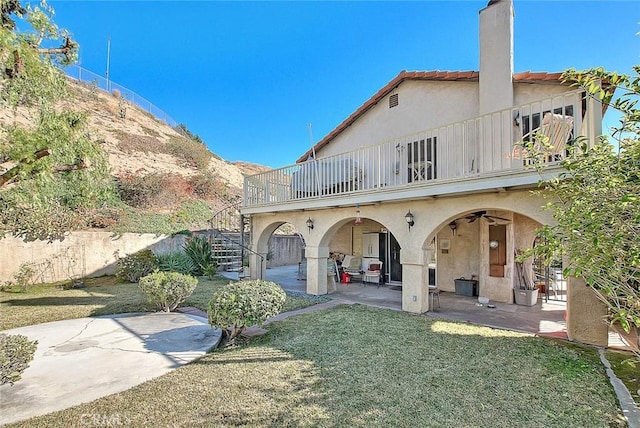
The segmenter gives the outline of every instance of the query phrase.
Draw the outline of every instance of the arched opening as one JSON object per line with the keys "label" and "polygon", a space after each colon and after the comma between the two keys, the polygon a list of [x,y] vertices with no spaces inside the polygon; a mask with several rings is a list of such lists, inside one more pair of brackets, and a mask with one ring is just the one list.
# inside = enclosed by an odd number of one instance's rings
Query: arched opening
{"label": "arched opening", "polygon": [[[486,208],[481,210],[462,212],[446,220],[428,240],[429,244],[425,246],[431,277],[435,276],[435,282],[440,290],[474,298],[483,297],[495,302],[506,303],[513,303],[514,299],[515,255],[518,250],[531,247],[536,230],[541,224],[527,216],[511,211]],[[527,266],[531,270],[531,261]],[[431,271],[435,264],[435,273]]]}
{"label": "arched opening", "polygon": [[261,224],[257,233],[252,234],[252,242],[250,242],[251,252],[246,255],[251,267],[251,277],[261,278],[279,283],[285,289],[296,291],[298,286],[297,280],[305,279],[306,271],[302,265],[305,255],[305,238],[299,230],[301,226],[289,221],[285,218],[276,220],[265,225]]}
{"label": "arched opening", "polygon": [[271,233],[268,242],[268,248],[266,258],[266,268],[269,269],[281,266],[298,265],[304,258],[304,250],[305,244],[304,237],[298,231],[294,225],[290,223],[283,223]]}
{"label": "arched opening", "polygon": [[[400,245],[391,231],[376,219],[352,217],[352,212],[344,212],[350,217],[329,219],[312,212],[298,213],[295,217],[254,218],[254,242],[251,247],[268,261],[262,278],[279,283],[285,290],[317,295],[330,293],[341,299],[390,307],[397,309],[402,307],[402,266],[400,262]],[[254,254],[252,276],[257,278],[259,261]],[[351,272],[344,266],[345,262],[349,265]]]}
{"label": "arched opening", "polygon": [[[397,240],[390,230],[376,220],[357,217],[339,222],[334,229],[329,231],[325,240],[329,248],[330,258],[337,263],[339,272],[346,270],[352,272],[352,276],[358,280],[379,285],[401,286],[402,280],[402,266],[400,262],[400,246]],[[379,281],[374,283],[370,278],[358,278],[357,271],[366,271],[373,262],[380,270]]]}
{"label": "arched opening", "polygon": [[335,275],[328,286],[329,292],[342,299],[378,305],[396,309],[402,307],[402,265],[400,261],[400,245],[391,230],[382,223],[372,218],[361,217],[356,213],[356,217],[344,219],[333,225],[327,232],[322,240],[322,245],[327,247],[329,252],[328,262],[330,266],[327,270]]}

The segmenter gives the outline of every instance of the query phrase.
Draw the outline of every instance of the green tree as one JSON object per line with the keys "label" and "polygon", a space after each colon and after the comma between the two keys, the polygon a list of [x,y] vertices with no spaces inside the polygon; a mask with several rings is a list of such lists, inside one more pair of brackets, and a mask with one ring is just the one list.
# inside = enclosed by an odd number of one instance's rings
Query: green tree
{"label": "green tree", "polygon": [[16,0],[3,1],[0,11],[0,113],[6,118],[0,130],[0,232],[8,232],[28,238],[52,239],[71,229],[82,227],[90,211],[112,200],[113,188],[106,156],[88,127],[86,115],[69,107],[69,95],[66,78],[59,66],[75,62],[79,46],[71,38],[67,31],[59,29],[52,20],[53,10],[43,0],[39,7],[23,6]]}
{"label": "green tree", "polygon": [[[558,178],[542,182],[544,193],[548,198],[547,208],[552,211],[558,225],[545,227],[538,232],[550,243],[535,249],[541,256],[551,257],[554,251],[560,249],[567,255],[566,275],[584,278],[608,308],[608,320],[613,326],[622,328],[627,333],[634,328],[640,329],[640,114],[637,107],[640,91],[640,66],[635,66],[631,75],[622,75],[599,68],[580,72],[573,70],[565,72],[565,78],[584,88],[589,96],[595,97],[622,114],[620,124],[612,129],[613,144],[607,136],[600,136],[594,145],[578,138],[570,156],[561,163],[565,170]],[[620,96],[614,98],[616,89]]]}

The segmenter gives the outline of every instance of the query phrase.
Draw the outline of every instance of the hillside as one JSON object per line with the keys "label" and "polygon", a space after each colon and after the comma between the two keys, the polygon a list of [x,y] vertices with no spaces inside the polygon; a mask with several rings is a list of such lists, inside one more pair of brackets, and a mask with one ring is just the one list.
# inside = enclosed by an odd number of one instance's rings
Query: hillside
{"label": "hillside", "polygon": [[[118,93],[110,94],[74,81],[70,81],[74,91],[74,107],[90,113],[91,125],[104,141],[103,146],[108,155],[113,174],[117,176],[129,173],[172,173],[184,176],[189,176],[202,172],[208,172],[216,175],[232,188],[234,194],[242,189],[244,174],[254,174],[270,168],[243,162],[231,163],[210,152],[206,147],[192,140],[137,106],[120,98]],[[174,147],[178,142],[186,146],[184,151]],[[197,153],[187,154],[187,147]],[[203,165],[208,157],[208,165]]]}
{"label": "hillside", "polygon": [[[84,112],[88,115],[92,139],[99,142],[102,149],[108,157],[111,173],[115,179],[117,191],[122,203],[88,214],[89,219],[84,225],[78,224],[77,228],[100,228],[121,232],[146,232],[169,233],[179,230],[206,227],[208,221],[214,213],[241,198],[244,176],[268,170],[268,167],[242,162],[231,163],[210,152],[204,144],[184,127],[175,129],[121,97],[118,92],[108,93],[88,84],[69,79],[71,96],[59,107]],[[15,123],[30,125],[35,122],[28,116],[27,111],[19,108],[15,111],[8,109],[0,109],[0,123],[4,125]],[[0,172],[10,167],[10,163],[0,164]]]}

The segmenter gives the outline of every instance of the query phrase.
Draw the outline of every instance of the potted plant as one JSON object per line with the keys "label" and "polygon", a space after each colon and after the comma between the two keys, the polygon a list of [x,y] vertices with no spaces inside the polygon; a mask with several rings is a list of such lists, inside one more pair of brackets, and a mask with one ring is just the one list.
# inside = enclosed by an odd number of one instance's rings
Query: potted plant
{"label": "potted plant", "polygon": [[531,253],[520,250],[516,250],[515,264],[516,272],[515,284],[514,291],[515,303],[520,305],[529,306],[533,306],[537,303],[539,290],[535,285],[531,279],[530,276],[525,273],[524,262],[527,259],[531,257]]}

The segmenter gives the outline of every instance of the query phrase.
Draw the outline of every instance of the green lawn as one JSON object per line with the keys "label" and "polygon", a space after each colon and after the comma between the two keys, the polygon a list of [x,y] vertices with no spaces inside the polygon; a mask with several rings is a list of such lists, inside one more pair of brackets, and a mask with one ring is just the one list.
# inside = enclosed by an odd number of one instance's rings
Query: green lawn
{"label": "green lawn", "polygon": [[606,353],[606,357],[616,375],[625,385],[629,391],[637,405],[640,406],[640,361],[632,354],[633,353],[609,350]]}
{"label": "green lawn", "polygon": [[354,305],[314,312],[270,324],[268,334],[247,346],[216,351],[191,364],[124,392],[15,425],[56,427],[77,426],[89,416],[106,419],[117,417],[131,426],[210,427],[248,426],[257,427],[593,427],[625,426],[614,395],[595,350],[505,331],[432,319],[400,312]]}
{"label": "green lawn", "polygon": [[[60,285],[52,284],[36,285],[28,287],[28,292],[0,292],[0,331],[13,328],[53,321],[119,313],[156,311],[155,307],[147,303],[145,295],[141,292],[137,284],[123,283],[111,276],[91,278],[85,281],[87,287],[80,289],[62,289]],[[199,277],[199,283],[194,292],[182,306],[193,306],[206,311],[208,302],[216,289],[229,282],[229,280],[217,275],[213,280]],[[318,301],[298,296],[288,295],[283,312],[315,304]]]}

